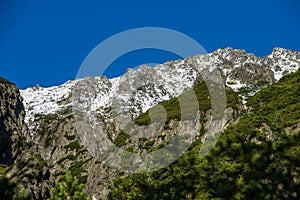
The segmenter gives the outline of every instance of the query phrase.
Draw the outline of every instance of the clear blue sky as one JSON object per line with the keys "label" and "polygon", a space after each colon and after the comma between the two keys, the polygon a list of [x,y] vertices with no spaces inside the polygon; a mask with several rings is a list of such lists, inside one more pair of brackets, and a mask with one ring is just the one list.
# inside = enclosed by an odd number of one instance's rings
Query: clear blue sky
{"label": "clear blue sky", "polygon": [[[5,78],[17,84],[21,89],[38,84],[42,86],[49,86],[61,84],[70,79],[74,79],[83,60],[92,49],[102,41],[115,34],[132,28],[152,26],[157,27],[163,27],[179,31],[195,39],[209,52],[229,46],[236,48],[241,48],[260,56],[263,56],[270,53],[273,47],[278,46],[300,51],[300,3],[296,0],[255,0],[223,1],[209,0],[205,1],[193,0],[142,0],[76,1],[0,0],[0,76]],[[172,59],[177,59],[176,55],[156,50],[137,52],[122,57],[113,64],[121,67],[106,74],[111,77],[121,74],[126,68],[145,63],[160,63]]]}

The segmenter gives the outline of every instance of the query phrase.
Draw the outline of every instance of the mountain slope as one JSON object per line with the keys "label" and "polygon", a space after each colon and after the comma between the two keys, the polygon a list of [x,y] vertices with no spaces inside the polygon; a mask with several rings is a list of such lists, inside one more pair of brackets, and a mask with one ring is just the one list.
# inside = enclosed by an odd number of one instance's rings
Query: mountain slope
{"label": "mountain slope", "polygon": [[250,99],[248,105],[251,109],[251,112],[242,116],[237,124],[231,126],[224,130],[216,145],[207,157],[203,159],[199,158],[200,141],[196,141],[184,155],[173,164],[161,170],[151,173],[134,174],[123,178],[119,178],[115,180],[115,184],[110,193],[110,199],[228,199],[299,199],[300,191],[300,115],[299,111],[300,101],[300,69],[296,72],[286,76],[278,82],[260,91]]}
{"label": "mountain slope", "polygon": [[[272,83],[279,80],[282,76],[291,72],[295,72],[299,67],[300,63],[300,54],[297,52],[280,48],[274,48],[271,54],[262,58],[257,57],[252,54],[248,54],[243,50],[235,50],[230,47],[225,49],[220,49],[210,54],[194,56],[185,60],[171,61],[157,66],[153,68],[144,66],[137,70],[133,70],[129,69],[125,75],[112,79],[108,79],[104,77],[88,78],[93,81],[93,87],[95,87],[95,96],[90,109],[95,110],[101,107],[110,107],[113,101],[118,101],[121,107],[126,107],[125,110],[130,110],[131,117],[136,117],[161,101],[168,100],[177,96],[187,89],[192,87],[194,83],[201,74],[202,69],[211,70],[215,68],[219,69],[226,85],[236,91],[244,87],[250,87],[259,83]],[[44,88],[37,86],[21,91],[23,97],[26,110],[26,122],[33,122],[35,114],[53,114],[72,107],[72,92],[77,83],[83,81],[78,79],[74,81],[69,81],[62,85],[48,88]],[[254,92],[259,89],[258,87]]]}
{"label": "mountain slope", "polygon": [[[266,120],[279,119],[284,121],[291,118],[284,130],[289,133],[297,132],[297,114],[290,114],[299,107],[291,104],[298,101],[291,87],[286,87],[293,97],[284,103],[285,96],[275,89],[277,95],[281,95],[282,99],[277,99],[270,94],[264,99],[265,103],[260,102],[260,93],[251,97],[258,91],[278,81],[283,75],[291,73],[299,68],[300,58],[298,52],[277,48],[268,56],[260,58],[241,50],[227,48],[218,50],[210,54],[194,56],[184,60],[172,61],[159,65],[153,68],[144,66],[137,70],[129,69],[125,75],[110,80],[105,77],[91,77],[69,81],[62,85],[48,88],[43,88],[38,86],[21,91],[24,105],[20,110],[20,114],[26,112],[24,130],[19,133],[26,138],[14,140],[12,144],[18,150],[13,163],[9,168],[0,166],[0,170],[5,178],[16,184],[16,192],[23,191],[29,199],[44,199],[48,198],[56,180],[61,179],[68,169],[85,187],[85,193],[95,199],[106,199],[110,192],[114,179],[129,174],[111,168],[104,164],[98,154],[102,155],[104,151],[94,153],[92,148],[88,148],[85,141],[91,141],[95,148],[103,147],[98,141],[97,134],[94,135],[83,129],[78,129],[77,108],[76,102],[80,100],[85,111],[84,116],[92,118],[98,124],[102,125],[104,135],[120,149],[130,153],[134,152],[140,155],[146,152],[154,152],[167,145],[174,136],[178,135],[184,130],[190,130],[181,117],[180,97],[191,91],[195,93],[198,104],[197,117],[192,119],[194,126],[192,130],[196,132],[195,142],[185,154],[193,157],[183,156],[170,167],[161,170],[151,175],[143,174],[150,180],[160,178],[161,182],[150,182],[145,184],[139,174],[135,176],[142,182],[137,181],[134,193],[144,196],[150,195],[152,190],[157,192],[159,198],[175,197],[190,198],[196,195],[221,196],[210,192],[202,194],[197,190],[208,189],[196,182],[190,183],[191,177],[197,177],[199,163],[211,162],[216,166],[209,173],[213,174],[218,167],[218,160],[213,160],[213,155],[200,161],[197,156],[203,141],[210,141],[207,132],[213,122],[209,84],[204,83],[206,72],[219,71],[226,87],[227,106],[221,120],[223,126],[215,128],[219,131],[229,126],[237,123],[237,119],[243,124],[238,132],[246,128],[247,117],[240,117],[248,111],[265,113],[264,123],[258,129],[269,131],[273,126]],[[128,121],[134,122],[138,131],[146,127],[152,132],[150,137],[130,136],[121,124]],[[126,184],[131,183],[131,175],[126,179],[117,179],[116,188],[125,181],[125,191],[119,190],[121,194],[112,189],[111,197],[125,198],[128,193],[133,194]],[[264,112],[266,108],[259,109],[263,105],[268,105],[269,98],[280,101],[282,105],[277,107],[279,115],[271,115],[273,105],[268,107],[270,112]],[[161,110],[165,110],[166,121],[157,129],[155,119],[163,118]],[[138,160],[123,159],[130,165],[127,171],[131,171],[132,163],[139,165]],[[193,113],[195,104],[187,104],[187,110]],[[122,167],[118,160],[111,157],[113,163]],[[262,136],[253,139],[254,143],[259,143]],[[223,157],[216,153],[215,157],[225,162]],[[4,117],[10,114],[10,109],[5,109]],[[186,189],[179,182],[186,179]],[[178,171],[178,177],[167,176]],[[5,107],[12,107],[8,100]],[[191,192],[191,185],[198,187]],[[13,128],[17,129],[18,125],[13,123]],[[224,159],[229,152],[224,151]],[[177,188],[172,188],[169,184],[174,184]],[[5,135],[10,132],[5,129]],[[161,171],[167,173],[161,176]],[[144,191],[144,186],[150,188]],[[184,173],[180,173],[183,166]],[[289,109],[282,110],[283,106]],[[273,138],[269,133],[268,138]],[[163,196],[159,191],[164,191]],[[147,136],[148,132],[142,133]],[[165,156],[161,159],[167,160]],[[6,90],[0,93],[5,94]]]}

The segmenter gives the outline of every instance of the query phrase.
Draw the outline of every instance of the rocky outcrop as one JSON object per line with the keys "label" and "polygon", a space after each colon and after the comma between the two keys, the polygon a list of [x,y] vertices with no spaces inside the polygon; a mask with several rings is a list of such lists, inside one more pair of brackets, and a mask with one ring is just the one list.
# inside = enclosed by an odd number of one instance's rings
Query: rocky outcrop
{"label": "rocky outcrop", "polygon": [[274,72],[269,68],[266,66],[262,66],[257,64],[247,63],[242,66],[233,70],[232,74],[230,76],[231,79],[238,79],[240,80],[242,84],[250,85],[255,84],[262,82],[267,82],[271,84],[275,82]]}
{"label": "rocky outcrop", "polygon": [[5,80],[0,77],[0,164],[8,165],[12,164],[17,153],[20,149],[21,142],[21,138],[25,130],[25,126],[24,121],[25,114],[24,107],[22,103],[23,100],[21,96],[18,88],[13,84]]}
{"label": "rocky outcrop", "polygon": [[14,196],[16,198],[21,195],[21,191],[25,190],[25,195],[31,199],[45,199],[49,194],[49,183],[43,180],[49,180],[49,171],[47,167],[47,164],[39,154],[31,150],[32,144],[28,138],[27,126],[24,121],[25,117],[25,111],[19,89],[12,83],[0,78],[0,163],[10,167],[5,170],[5,172],[1,178],[6,178],[15,183],[16,187],[11,189]]}
{"label": "rocky outcrop", "polygon": [[25,190],[27,198],[39,200],[49,198],[51,189],[59,178],[65,174],[66,170],[70,170],[75,177],[79,178],[80,183],[85,184],[86,188],[85,190],[88,197],[93,197],[97,199],[105,199],[109,192],[109,188],[113,183],[114,178],[119,176],[118,172],[105,166],[96,158],[92,157],[85,147],[81,143],[79,135],[74,126],[74,121],[73,116],[65,113],[67,115],[59,117],[56,115],[39,115],[31,125],[35,127],[31,132],[26,134],[27,143],[26,151],[19,153],[11,170],[8,172],[7,177],[17,183],[17,191]]}

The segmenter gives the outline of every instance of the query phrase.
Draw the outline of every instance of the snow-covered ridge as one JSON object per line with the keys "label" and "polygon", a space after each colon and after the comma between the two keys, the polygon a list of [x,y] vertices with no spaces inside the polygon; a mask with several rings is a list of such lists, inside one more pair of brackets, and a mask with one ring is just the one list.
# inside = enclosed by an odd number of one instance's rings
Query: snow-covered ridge
{"label": "snow-covered ridge", "polygon": [[[95,82],[96,95],[92,102],[91,109],[96,110],[101,107],[107,107],[111,106],[111,100],[117,100],[125,105],[128,104],[129,108],[126,110],[133,109],[136,114],[143,112],[160,102],[179,95],[186,89],[192,87],[197,75],[197,71],[193,67],[185,70],[185,61],[177,61],[169,64],[159,65],[154,68],[146,66],[142,66],[137,70],[128,69],[127,73],[120,77],[111,79],[107,79],[106,77],[97,77],[93,78],[87,77],[86,80],[91,79]],[[21,90],[21,95],[23,96],[26,113],[26,122],[33,120],[36,114],[52,114],[58,112],[67,108],[72,107],[73,95],[73,90],[77,83],[85,80],[81,79],[78,79],[73,81],[69,81],[59,86],[44,88],[37,86],[23,90]]]}
{"label": "snow-covered ridge", "polygon": [[[98,77],[92,78],[95,84],[95,96],[92,104],[91,109],[95,110],[111,106],[111,100],[119,101],[127,110],[131,110],[133,117],[145,111],[160,102],[178,96],[185,90],[192,87],[199,74],[199,66],[211,69],[218,68],[223,76],[226,86],[230,87],[236,91],[245,86],[250,86],[260,81],[276,82],[284,75],[296,71],[300,65],[300,53],[282,48],[274,48],[271,54],[262,58],[258,57],[253,54],[248,54],[243,50],[237,50],[230,48],[225,48],[206,55],[200,55],[183,60],[172,61],[152,67],[142,66],[137,70],[128,69],[127,73],[115,79],[108,79],[105,77]],[[68,108],[72,107],[73,97],[73,88],[82,80],[78,79],[64,83],[62,85],[45,88],[37,86],[30,88],[21,91],[26,112],[26,122],[33,121],[36,114],[52,114]],[[192,60],[197,60],[196,64]]]}

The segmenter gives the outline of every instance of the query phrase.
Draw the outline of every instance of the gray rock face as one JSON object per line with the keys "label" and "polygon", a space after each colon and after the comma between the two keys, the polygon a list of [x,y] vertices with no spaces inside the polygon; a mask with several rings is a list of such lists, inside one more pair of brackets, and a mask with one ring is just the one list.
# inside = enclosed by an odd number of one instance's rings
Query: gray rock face
{"label": "gray rock face", "polygon": [[256,84],[260,82],[267,82],[271,84],[275,82],[274,72],[269,68],[265,66],[261,66],[257,64],[247,63],[241,67],[234,69],[231,75],[231,78],[241,80],[241,83],[248,85]]}
{"label": "gray rock face", "polygon": [[70,170],[74,176],[80,179],[80,182],[85,184],[86,188],[86,192],[89,197],[93,196],[97,199],[105,199],[109,192],[109,188],[113,183],[114,178],[119,176],[118,172],[103,165],[97,158],[93,158],[82,144],[74,126],[74,120],[72,115],[67,115],[64,117],[59,118],[55,115],[49,115],[47,116],[40,116],[35,119],[34,124],[35,129],[31,129],[31,133],[26,134],[26,149],[18,154],[13,167],[9,172],[7,176],[16,182],[18,190],[25,189],[27,196],[33,199],[45,199],[49,198],[51,188],[54,186],[56,180],[63,176],[66,170]]}
{"label": "gray rock face", "polygon": [[49,180],[50,176],[50,172],[47,164],[39,154],[34,154],[28,146],[23,152],[18,155],[11,170],[8,172],[7,177],[16,183],[15,196],[16,197],[20,196],[20,191],[25,190],[25,194],[28,198],[33,199],[47,199],[50,194],[50,189],[52,185]]}

